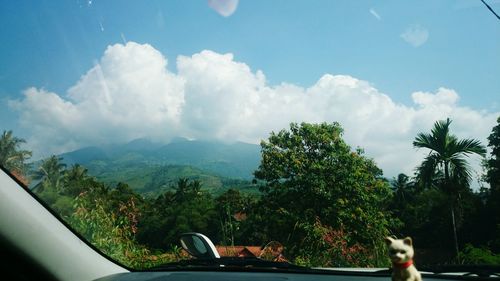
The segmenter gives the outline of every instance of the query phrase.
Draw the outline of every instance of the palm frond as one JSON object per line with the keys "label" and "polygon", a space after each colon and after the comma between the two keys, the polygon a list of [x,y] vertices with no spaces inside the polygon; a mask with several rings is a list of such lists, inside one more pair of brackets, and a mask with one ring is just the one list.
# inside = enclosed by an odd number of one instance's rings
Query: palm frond
{"label": "palm frond", "polygon": [[449,131],[449,127],[452,121],[448,118],[446,120],[442,120],[436,121],[433,128],[431,129],[431,133],[435,142],[435,144],[434,145],[438,148],[434,150],[441,154],[445,153],[446,151],[446,147],[450,137]]}
{"label": "palm frond", "polygon": [[476,154],[484,157],[486,153],[486,149],[485,148],[481,143],[480,141],[473,139],[464,139],[456,142],[453,147],[450,147],[450,149],[453,153],[454,154]]}
{"label": "palm frond", "polygon": [[440,170],[439,169],[440,160],[439,155],[432,153],[425,157],[425,158],[421,165],[417,168],[417,179],[427,187],[431,187],[436,180],[440,180],[436,177],[436,171]]}
{"label": "palm frond", "polygon": [[432,135],[423,133],[419,133],[413,142],[413,146],[417,148],[427,148],[432,150],[437,151],[436,143]]}
{"label": "palm frond", "polygon": [[459,183],[467,187],[468,187],[471,179],[472,179],[472,175],[470,171],[470,167],[467,162],[464,158],[460,156],[456,156],[456,157],[451,158],[449,162],[450,166],[450,176],[453,182]]}

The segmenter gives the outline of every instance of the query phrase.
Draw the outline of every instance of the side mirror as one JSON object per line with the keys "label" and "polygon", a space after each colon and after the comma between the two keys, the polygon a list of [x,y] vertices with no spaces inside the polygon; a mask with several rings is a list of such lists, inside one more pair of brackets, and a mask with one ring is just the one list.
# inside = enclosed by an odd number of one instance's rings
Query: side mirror
{"label": "side mirror", "polygon": [[220,256],[211,240],[204,235],[200,233],[191,232],[187,233],[181,234],[180,240],[182,248],[188,252],[192,256],[196,258],[203,259],[216,259],[220,258]]}

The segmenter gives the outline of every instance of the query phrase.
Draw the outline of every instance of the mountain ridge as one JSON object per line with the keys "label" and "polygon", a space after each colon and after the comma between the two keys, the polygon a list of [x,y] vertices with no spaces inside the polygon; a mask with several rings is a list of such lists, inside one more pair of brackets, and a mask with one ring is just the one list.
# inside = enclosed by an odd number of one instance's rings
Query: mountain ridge
{"label": "mountain ridge", "polygon": [[154,192],[158,189],[164,189],[175,183],[178,178],[183,177],[200,180],[205,187],[212,190],[225,190],[232,184],[240,187],[249,185],[260,162],[260,146],[241,142],[231,143],[224,143],[215,141],[189,140],[182,138],[175,138],[172,142],[165,144],[155,143],[147,139],[136,139],[124,144],[112,144],[86,147],[59,155],[65,164],[69,165],[78,163],[86,167],[91,175],[96,177],[107,183],[114,184],[118,182],[126,182],[134,189],[143,192]]}

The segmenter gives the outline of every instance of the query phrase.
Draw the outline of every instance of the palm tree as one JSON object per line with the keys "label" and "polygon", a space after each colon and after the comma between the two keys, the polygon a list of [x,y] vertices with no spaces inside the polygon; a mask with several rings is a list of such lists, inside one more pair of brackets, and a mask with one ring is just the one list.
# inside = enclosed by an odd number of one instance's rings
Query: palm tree
{"label": "palm tree", "polygon": [[81,181],[85,180],[88,176],[88,169],[87,169],[79,164],[76,164],[72,165],[70,169],[69,169],[65,172],[64,177],[65,182],[69,183]]}
{"label": "palm tree", "polygon": [[63,158],[52,155],[52,156],[42,161],[38,169],[33,173],[32,178],[39,181],[34,188],[41,192],[47,188],[59,191],[61,190],[62,186],[64,172],[66,165],[61,162]]}
{"label": "palm tree", "polygon": [[26,150],[19,150],[19,146],[23,143],[25,143],[25,139],[14,137],[11,130],[7,131],[4,130],[0,138],[0,165],[9,170],[15,172],[23,173],[27,168],[27,164],[24,162],[31,157],[32,153]]}
{"label": "palm tree", "polygon": [[465,158],[472,154],[476,154],[484,157],[486,153],[486,149],[478,140],[472,139],[464,139],[460,140],[454,135],[450,133],[449,128],[451,121],[448,117],[446,121],[442,120],[435,122],[430,134],[419,133],[413,142],[413,146],[417,148],[426,148],[430,150],[429,154],[425,158],[421,165],[417,169],[417,173],[423,183],[430,185],[436,185],[449,195],[450,199],[450,205],[454,239],[456,253],[458,258],[458,241],[456,232],[455,215],[454,209],[460,196],[460,192],[468,188],[471,178],[471,170]]}
{"label": "palm tree", "polygon": [[408,193],[412,185],[412,182],[410,182],[410,177],[403,173],[400,173],[397,178],[393,178],[392,183],[391,181],[392,189],[398,201],[399,202],[403,203],[407,201]]}
{"label": "palm tree", "polygon": [[87,169],[79,164],[73,164],[70,168],[65,171],[62,179],[63,179],[64,194],[72,196],[75,196],[79,194],[84,191],[85,187],[91,184],[87,181],[91,178],[88,173],[88,169]]}

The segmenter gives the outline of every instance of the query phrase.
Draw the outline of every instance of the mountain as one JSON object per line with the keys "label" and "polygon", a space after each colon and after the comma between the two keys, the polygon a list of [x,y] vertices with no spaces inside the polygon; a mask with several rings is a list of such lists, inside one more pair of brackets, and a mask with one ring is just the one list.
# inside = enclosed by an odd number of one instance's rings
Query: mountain
{"label": "mountain", "polygon": [[230,187],[249,188],[253,171],[257,169],[260,162],[260,146],[241,142],[229,144],[213,141],[202,141],[196,140],[192,141],[182,138],[176,138],[171,142],[165,145],[152,142],[146,139],[137,139],[125,144],[108,145],[87,147],[60,155],[65,163],[69,165],[77,163],[83,165],[89,169],[89,173],[108,183],[126,182],[135,189],[142,192],[155,192],[159,189],[165,189],[174,184],[181,177],[200,180],[204,186],[217,193]]}
{"label": "mountain", "polygon": [[165,145],[154,143],[146,139],[137,139],[125,144],[97,146],[88,147],[66,153],[60,155],[66,164],[71,164],[78,163],[89,167],[92,166],[99,171],[99,167],[103,167],[108,165],[119,166],[126,165],[130,166],[149,165],[184,165],[191,166],[226,177],[251,180],[253,172],[258,166],[260,162],[260,146],[246,143],[238,142],[230,144],[212,141],[190,141],[186,139],[177,138],[172,142]]}

